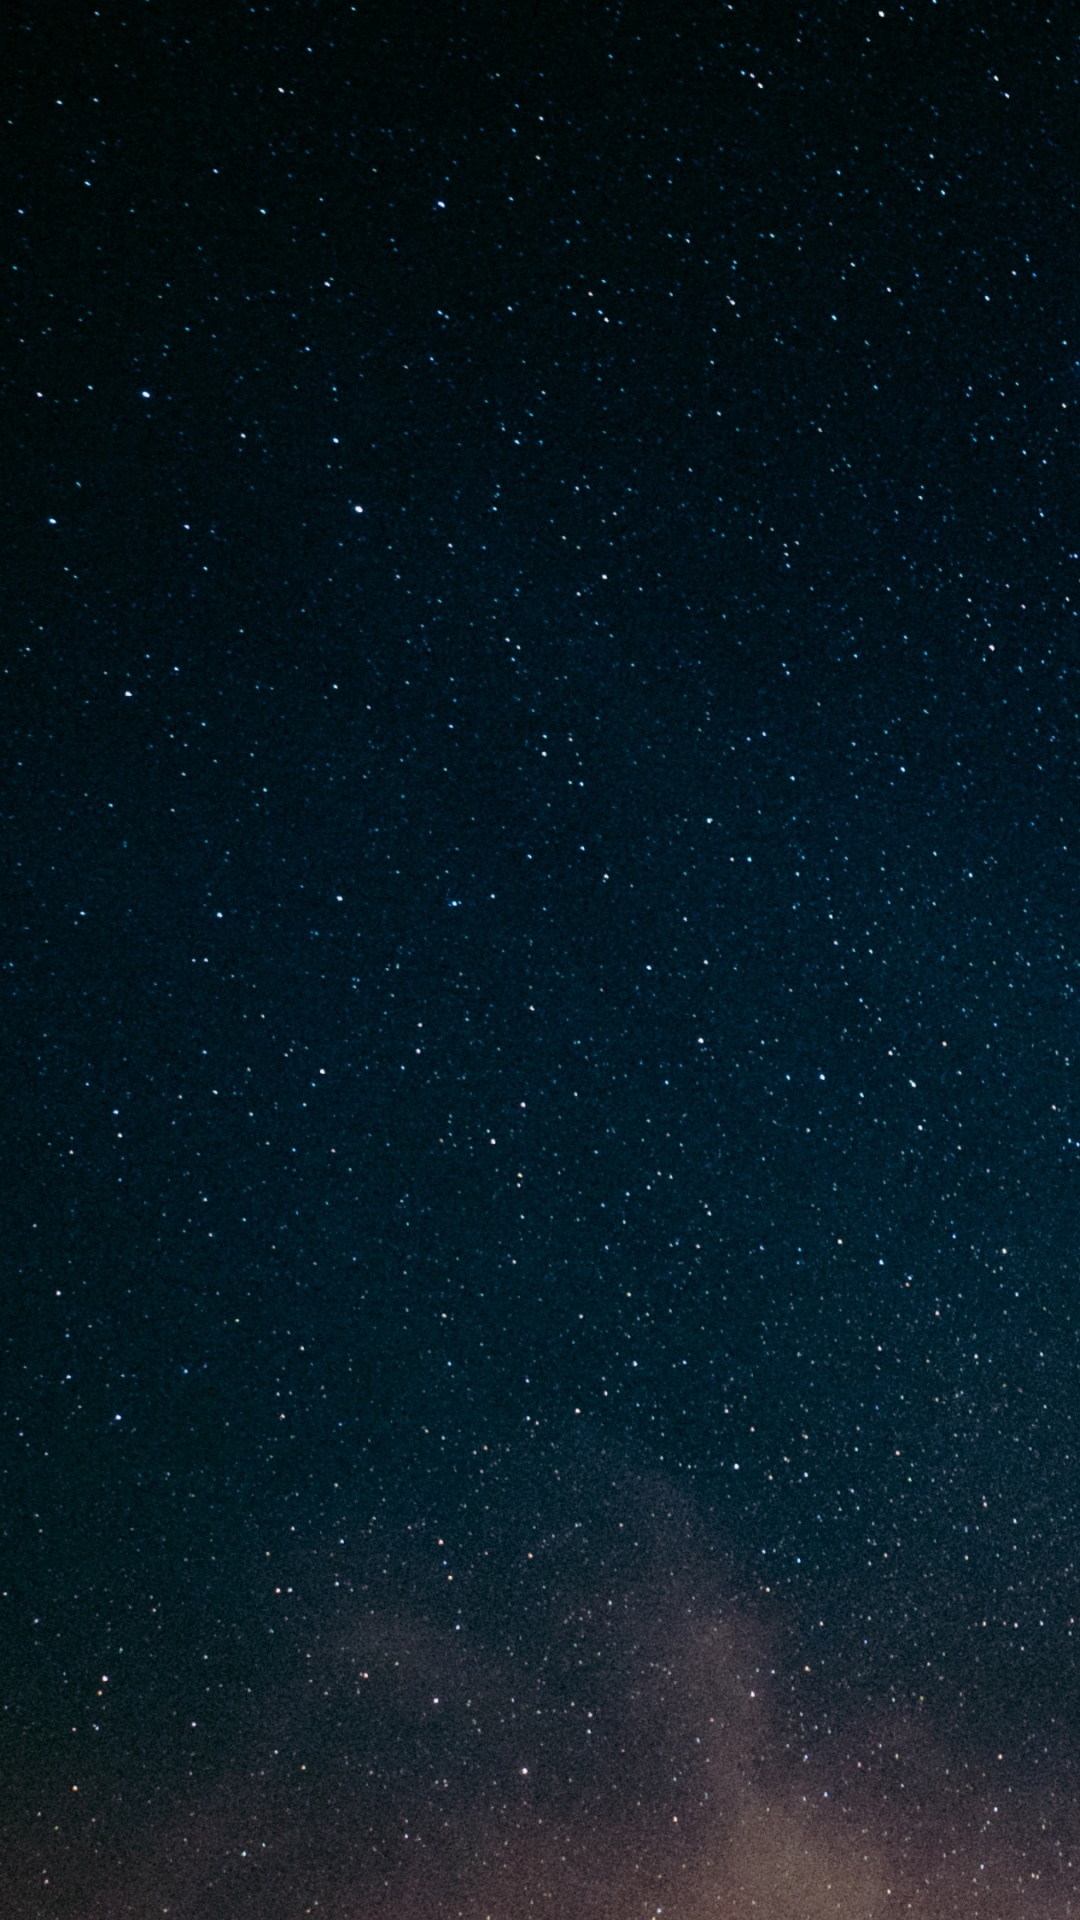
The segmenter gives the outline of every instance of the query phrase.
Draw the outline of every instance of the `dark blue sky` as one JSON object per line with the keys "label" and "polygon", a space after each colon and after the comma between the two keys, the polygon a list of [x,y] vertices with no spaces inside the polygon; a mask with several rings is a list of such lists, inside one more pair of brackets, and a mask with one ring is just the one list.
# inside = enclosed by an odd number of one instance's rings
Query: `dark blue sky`
{"label": "dark blue sky", "polygon": [[1022,1916],[1070,1911],[1077,1755],[1078,1037],[1080,826],[1074,25],[1065,9],[840,6],[825,20],[793,8],[238,5],[212,17],[152,1],[71,20],[21,5],[3,27],[8,535],[3,580],[3,977],[2,1774],[10,1914],[517,1915],[741,1912]]}

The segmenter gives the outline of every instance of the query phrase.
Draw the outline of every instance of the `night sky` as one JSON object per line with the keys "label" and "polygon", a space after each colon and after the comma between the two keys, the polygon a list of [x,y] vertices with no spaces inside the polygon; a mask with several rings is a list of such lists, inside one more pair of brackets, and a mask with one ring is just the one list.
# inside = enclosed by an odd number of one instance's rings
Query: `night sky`
{"label": "night sky", "polygon": [[130,0],[77,9],[15,0],[1,29],[5,555],[0,580],[0,978],[0,1910],[7,1920],[707,1920],[1059,1920],[1080,1914],[1080,501],[1076,15],[1064,5],[458,4]]}

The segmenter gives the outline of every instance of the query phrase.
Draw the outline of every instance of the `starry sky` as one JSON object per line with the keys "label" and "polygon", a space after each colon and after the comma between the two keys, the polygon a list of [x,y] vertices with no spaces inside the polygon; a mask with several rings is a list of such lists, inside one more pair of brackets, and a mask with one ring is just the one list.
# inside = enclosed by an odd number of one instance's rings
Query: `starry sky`
{"label": "starry sky", "polygon": [[1080,642],[1075,18],[1064,5],[563,3],[117,0],[72,11],[15,0],[2,35],[4,471],[0,1257],[0,1908],[14,1920],[527,1920],[827,1920],[1060,1920],[1080,1912]]}

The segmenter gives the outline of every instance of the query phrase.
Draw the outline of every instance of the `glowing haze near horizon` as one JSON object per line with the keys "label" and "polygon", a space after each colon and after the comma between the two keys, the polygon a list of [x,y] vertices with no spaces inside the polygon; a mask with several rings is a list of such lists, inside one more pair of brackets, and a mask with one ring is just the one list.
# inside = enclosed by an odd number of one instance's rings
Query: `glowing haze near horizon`
{"label": "glowing haze near horizon", "polygon": [[[107,1784],[92,1764],[83,1771],[77,1815],[50,1782],[48,1871],[31,1894],[41,1840],[36,1809],[12,1835],[6,1872],[26,1912],[292,1915],[515,1916],[570,1911],[586,1916],[825,1915],[1070,1914],[1077,1821],[1041,1751],[995,1728],[1005,1752],[954,1702],[852,1684],[851,1662],[832,1672],[763,1589],[751,1594],[704,1516],[665,1474],[599,1454],[591,1437],[551,1449],[509,1488],[495,1465],[487,1540],[466,1523],[409,1522],[392,1542],[373,1528],[346,1554],[338,1541],[311,1543],[264,1571],[275,1623],[258,1666],[234,1661],[225,1696],[198,1707],[207,1720],[130,1732],[125,1763]],[[142,1780],[152,1753],[168,1778]]]}

